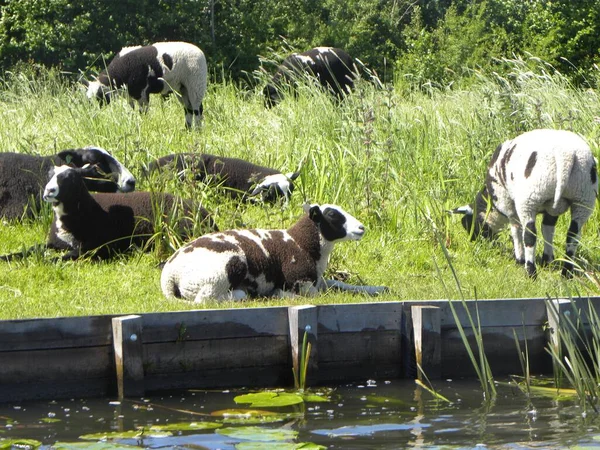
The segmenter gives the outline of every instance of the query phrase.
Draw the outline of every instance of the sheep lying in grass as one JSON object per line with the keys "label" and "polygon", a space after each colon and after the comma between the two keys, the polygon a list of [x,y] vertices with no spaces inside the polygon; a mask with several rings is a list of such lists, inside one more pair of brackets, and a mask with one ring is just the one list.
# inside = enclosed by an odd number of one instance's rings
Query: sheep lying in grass
{"label": "sheep lying in grass", "polygon": [[[200,303],[209,298],[220,300],[232,298],[238,300],[248,297],[275,296],[286,296],[290,292],[312,295],[326,288],[328,284],[322,278],[335,243],[347,240],[360,240],[366,231],[361,223],[338,206],[332,205],[306,205],[306,214],[288,230],[266,230],[262,229],[232,230],[205,235],[189,243],[175,252],[164,266],[161,277],[161,286],[165,297],[185,299]],[[385,289],[380,287],[354,286],[333,283],[332,285],[357,292],[364,292],[375,295]]]}
{"label": "sheep lying in grass", "polygon": [[207,89],[207,67],[204,53],[195,45],[184,42],[159,42],[149,46],[139,47],[127,47],[121,50],[110,63],[105,71],[101,72],[97,80],[89,83],[87,93],[88,98],[97,98],[102,101],[110,102],[112,89],[126,88],[131,101],[135,100],[142,110],[146,110],[149,103],[149,95],[158,93],[166,95],[174,91],[178,93],[178,98],[184,107],[186,124],[188,128],[199,124],[203,111],[202,103]]}
{"label": "sheep lying in grass", "polygon": [[535,220],[537,214],[543,214],[542,231],[544,242],[542,265],[554,260],[553,237],[558,216],[571,209],[571,223],[567,234],[566,253],[567,260],[563,265],[562,275],[570,276],[573,269],[573,260],[579,241],[581,230],[593,211],[598,191],[597,164],[588,144],[577,134],[561,130],[541,129],[525,133],[498,146],[489,165],[484,188],[477,194],[474,205],[457,208],[451,212],[464,214],[462,221],[464,227],[470,232],[473,239],[480,234],[487,238],[495,236],[501,228],[510,222],[516,260],[521,264],[525,263],[527,272],[532,277],[536,275],[535,250],[537,233]]}
{"label": "sheep lying in grass", "polygon": [[[128,250],[133,246],[143,246],[156,236],[157,226],[168,220],[179,240],[189,239],[193,234],[196,211],[192,203],[168,194],[155,194],[148,192],[89,194],[83,179],[89,174],[90,168],[86,167],[79,169],[62,166],[55,168],[54,175],[45,187],[43,199],[52,204],[55,216],[45,248],[70,251],[61,259],[76,259],[89,252],[94,258],[105,259]],[[206,229],[212,231],[216,229],[206,210],[200,207],[199,216]],[[28,252],[2,256],[0,260],[11,260]]]}
{"label": "sheep lying in grass", "polygon": [[86,164],[90,164],[94,170],[85,181],[87,187],[90,191],[105,192],[129,192],[135,190],[135,178],[119,161],[102,148],[96,147],[85,147],[87,148],[68,149],[51,156],[40,156],[8,152],[0,154],[0,217],[11,220],[23,217],[31,217],[34,211],[40,211],[43,189],[48,180],[53,176],[54,165],[69,165],[75,167],[81,167]]}
{"label": "sheep lying in grass", "polygon": [[287,57],[279,67],[269,84],[264,88],[265,102],[266,106],[270,107],[279,103],[283,97],[282,90],[286,85],[294,87],[298,80],[307,75],[316,78],[320,85],[340,99],[354,88],[354,81],[357,76],[357,68],[351,56],[342,49],[329,47],[318,47],[299,54],[295,53]]}
{"label": "sheep lying in grass", "polygon": [[231,197],[245,199],[261,194],[263,201],[273,203],[278,199],[282,198],[287,202],[294,188],[294,180],[299,176],[299,172],[284,174],[274,169],[257,165],[241,159],[217,156],[209,154],[185,153],[167,155],[150,163],[148,171],[167,170],[176,172],[180,178],[184,178],[189,171],[195,179],[204,183],[213,182],[224,188]]}

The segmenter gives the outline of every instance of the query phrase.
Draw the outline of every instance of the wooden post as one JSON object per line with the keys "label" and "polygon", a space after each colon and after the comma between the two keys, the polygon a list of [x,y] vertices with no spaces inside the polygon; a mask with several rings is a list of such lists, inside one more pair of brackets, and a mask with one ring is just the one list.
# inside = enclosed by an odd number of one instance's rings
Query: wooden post
{"label": "wooden post", "polygon": [[546,301],[546,306],[548,326],[548,343],[552,349],[554,349],[560,356],[562,351],[559,332],[558,331],[561,317],[565,315],[570,315],[572,310],[571,305],[571,301],[567,299],[554,299]]}
{"label": "wooden post", "polygon": [[318,324],[317,319],[317,307],[310,305],[305,305],[301,306],[288,307],[289,329],[292,360],[294,373],[299,374],[303,340],[306,332],[308,342],[311,347],[310,355],[308,361],[306,380],[315,380],[318,368],[317,336],[318,338],[317,328]]}
{"label": "wooden post", "polygon": [[[417,306],[413,305],[411,308],[414,337],[415,354],[417,363],[430,379],[437,379],[441,378],[441,317],[440,308],[433,306]],[[422,373],[418,371],[418,379],[422,379]]]}
{"label": "wooden post", "polygon": [[144,378],[142,346],[142,318],[138,315],[130,315],[128,316],[116,317],[112,319],[113,341],[115,361],[119,399],[131,396],[139,396],[144,394]]}

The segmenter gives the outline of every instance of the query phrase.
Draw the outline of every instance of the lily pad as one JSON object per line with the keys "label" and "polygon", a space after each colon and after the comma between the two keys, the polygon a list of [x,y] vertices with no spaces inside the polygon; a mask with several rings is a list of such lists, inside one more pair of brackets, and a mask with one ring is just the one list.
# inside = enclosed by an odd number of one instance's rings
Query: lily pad
{"label": "lily pad", "polygon": [[63,420],[56,418],[45,417],[39,420],[42,422],[47,423],[55,423],[60,422]]}
{"label": "lily pad", "polygon": [[116,444],[104,442],[71,442],[73,443],[65,442],[58,442],[51,446],[53,450],[77,450],[81,449],[92,450],[124,450],[139,449],[139,446],[134,446],[122,444]]}
{"label": "lily pad", "polygon": [[281,407],[303,403],[304,401],[301,394],[292,393],[262,392],[259,393],[253,393],[237,396],[233,399],[236,403],[249,404],[253,407]]}
{"label": "lily pad", "polygon": [[330,401],[330,398],[315,394],[300,394],[302,398],[305,402],[326,402]]}
{"label": "lily pad", "polygon": [[166,431],[136,430],[131,431],[119,432],[108,432],[89,434],[80,436],[79,439],[86,440],[96,440],[98,441],[103,440],[126,439],[153,438],[160,438],[172,436],[172,433]]}
{"label": "lily pad", "polygon": [[150,431],[191,431],[212,430],[224,426],[220,423],[214,422],[182,422],[180,423],[174,423],[162,425],[153,425],[150,427]]}
{"label": "lily pad", "polygon": [[267,442],[272,442],[293,440],[297,437],[298,433],[297,431],[286,429],[272,429],[257,427],[225,427],[216,430],[216,433],[232,438],[250,440],[250,441]]}
{"label": "lily pad", "polygon": [[303,414],[299,413],[278,413],[264,410],[246,409],[229,409],[227,410],[223,410],[215,411],[210,414],[213,416],[218,416],[222,417],[222,422],[229,424],[251,425],[256,424],[261,424],[274,423],[303,417]]}
{"label": "lily pad", "polygon": [[235,445],[236,450],[271,450],[269,449],[278,450],[326,450],[327,447],[311,443],[268,443],[246,442],[242,442]]}
{"label": "lily pad", "polygon": [[4,450],[5,449],[11,449],[14,447],[22,449],[33,449],[37,448],[42,445],[40,441],[29,439],[0,439],[0,449]]}

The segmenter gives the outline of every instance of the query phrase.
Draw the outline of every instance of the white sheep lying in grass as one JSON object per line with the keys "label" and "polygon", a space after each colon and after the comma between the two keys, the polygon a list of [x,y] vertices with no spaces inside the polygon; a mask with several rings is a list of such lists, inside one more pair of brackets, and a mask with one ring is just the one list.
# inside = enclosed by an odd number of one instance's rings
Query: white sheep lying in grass
{"label": "white sheep lying in grass", "polygon": [[184,107],[186,124],[188,128],[199,123],[203,112],[203,107],[202,103],[207,89],[207,66],[204,54],[197,46],[184,42],[159,42],[149,46],[127,47],[121,50],[112,60],[105,71],[101,72],[97,80],[89,83],[87,94],[88,98],[97,98],[102,101],[110,102],[112,89],[126,88],[129,96],[138,103],[141,109],[145,110],[149,103],[149,94],[154,93],[166,95],[174,91],[178,93],[178,98]]}
{"label": "white sheep lying in grass", "polygon": [[313,295],[329,286],[334,286],[357,292],[364,292],[374,295],[382,292],[385,288],[365,286],[351,286],[333,282],[328,284],[322,279],[335,242],[361,239],[365,232],[364,225],[337,205],[306,205],[306,213],[288,230],[266,230],[262,229],[234,230],[208,234],[198,238],[176,251],[164,266],[161,277],[161,286],[165,297],[185,299],[200,303],[209,298],[220,300],[227,299],[239,300],[247,297],[284,296],[294,293]]}
{"label": "white sheep lying in grass", "polygon": [[451,212],[463,214],[462,224],[475,238],[480,234],[487,238],[493,238],[506,224],[510,223],[516,261],[521,264],[525,263],[527,272],[532,277],[536,276],[535,251],[537,233],[535,220],[537,214],[543,214],[542,231],[544,242],[542,265],[554,261],[553,237],[558,216],[571,209],[571,223],[567,234],[566,253],[567,260],[563,264],[563,276],[570,276],[573,269],[572,261],[577,249],[582,228],[594,210],[598,189],[597,164],[588,144],[577,134],[562,130],[540,129],[525,133],[498,146],[492,157],[487,173],[484,188],[477,194],[474,205],[457,208]]}

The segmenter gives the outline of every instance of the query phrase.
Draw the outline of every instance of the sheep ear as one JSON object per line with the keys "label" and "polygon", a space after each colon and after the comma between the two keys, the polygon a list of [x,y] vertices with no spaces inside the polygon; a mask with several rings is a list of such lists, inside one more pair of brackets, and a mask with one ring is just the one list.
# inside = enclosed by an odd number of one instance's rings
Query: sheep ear
{"label": "sheep ear", "polygon": [[322,217],[322,213],[320,208],[319,205],[311,205],[308,212],[309,217],[312,221],[316,223],[320,223]]}
{"label": "sheep ear", "polygon": [[465,205],[448,211],[449,213],[454,214],[473,215],[473,208],[469,205]]}

